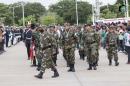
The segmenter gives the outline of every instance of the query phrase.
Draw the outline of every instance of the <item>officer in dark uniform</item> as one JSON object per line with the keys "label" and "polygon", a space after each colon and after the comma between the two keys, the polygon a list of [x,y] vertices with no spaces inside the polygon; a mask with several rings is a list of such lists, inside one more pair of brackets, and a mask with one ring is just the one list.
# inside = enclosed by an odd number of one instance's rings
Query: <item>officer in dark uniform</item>
{"label": "officer in dark uniform", "polygon": [[[35,25],[30,25],[30,27],[26,29],[25,34],[25,44],[27,49],[28,59],[29,61],[30,57],[30,50],[32,38],[32,30],[30,29],[35,29],[33,27]],[[32,28],[31,28],[31,27],[32,27]]]}
{"label": "officer in dark uniform", "polygon": [[9,39],[9,33],[10,35],[9,29],[7,29],[5,34],[6,38],[6,47],[8,47]]}

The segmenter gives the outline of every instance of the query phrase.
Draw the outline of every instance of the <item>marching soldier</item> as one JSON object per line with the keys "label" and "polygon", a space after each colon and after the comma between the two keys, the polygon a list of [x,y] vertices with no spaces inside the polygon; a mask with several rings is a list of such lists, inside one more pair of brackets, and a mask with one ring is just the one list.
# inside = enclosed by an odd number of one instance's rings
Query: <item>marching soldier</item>
{"label": "marching soldier", "polygon": [[45,31],[43,35],[42,33],[42,37],[41,41],[42,39],[41,43],[42,49],[42,53],[43,57],[42,55],[43,59],[42,57],[42,63],[40,71],[41,72],[37,75],[34,76],[37,78],[42,79],[42,77],[45,72],[45,70],[51,68],[52,71],[54,71],[54,76],[51,77],[54,78],[55,78],[59,76],[59,74],[52,59],[53,53],[53,47],[57,46],[56,45],[55,42],[56,44],[54,37],[51,37],[53,36],[49,34],[51,33],[46,32]]}
{"label": "marching soldier", "polygon": [[71,27],[67,27],[64,35],[64,44],[63,48],[64,50],[63,51],[65,55],[65,57],[70,68],[68,71],[69,72],[75,72],[75,67],[74,69],[75,61],[75,46],[77,39],[75,35],[73,27],[69,28]]}
{"label": "marching soldier", "polygon": [[61,41],[62,41],[61,45],[63,49],[63,56],[67,64],[67,67],[69,67],[69,62],[68,64],[66,55],[67,53],[65,49],[65,44],[67,32],[68,28],[67,30],[68,27],[66,26],[63,31],[62,34]]}
{"label": "marching soldier", "polygon": [[97,30],[95,35],[97,36],[97,39],[95,40],[97,44],[97,49],[96,47],[97,53],[97,57],[96,64],[98,67],[99,56],[99,52],[101,40],[101,37],[99,31],[98,32]]}
{"label": "marching soldier", "polygon": [[[38,29],[37,30],[35,24],[32,24],[33,26],[32,27],[33,29],[32,29],[32,42],[31,42],[31,49],[33,49],[31,50],[31,54],[30,55],[32,55],[32,56],[30,56],[33,64],[31,65],[33,67],[33,66],[36,66],[36,57],[37,57],[37,53],[36,52],[37,50],[36,49],[38,49],[38,46],[39,46],[39,32]],[[34,53],[35,52],[35,53]],[[34,54],[35,54],[35,55]]]}
{"label": "marching soldier", "polygon": [[80,57],[81,60],[85,60],[85,53],[83,43],[85,41],[82,40],[83,34],[83,30],[82,32],[81,27],[79,27],[78,30],[79,35],[78,36],[79,49],[79,53]]}
{"label": "marching soldier", "polygon": [[87,57],[87,61],[89,65],[89,66],[88,70],[92,70],[92,67],[95,71],[97,69],[96,65],[97,66],[98,53],[98,49],[97,48],[98,44],[96,40],[98,39],[97,33],[96,33],[90,25],[86,25],[88,26],[85,26],[85,31],[83,35],[84,45],[85,52]]}
{"label": "marching soldier", "polygon": [[56,63],[57,59],[57,55],[59,52],[58,51],[58,47],[59,39],[57,31],[56,33],[56,28],[53,26],[51,26],[50,29],[50,33],[52,36],[53,38],[54,36],[55,41],[54,41],[56,45],[56,46],[53,47],[53,54],[52,59],[55,65],[56,67],[57,65],[57,61]]}
{"label": "marching soldier", "polygon": [[115,32],[116,27],[114,26],[110,26],[109,31],[108,35],[107,33],[106,41],[107,45],[106,43],[107,47],[106,46],[108,56],[109,64],[110,65],[112,65],[112,59],[114,55],[115,66],[118,66],[119,65],[118,58],[117,49],[118,43],[117,45],[118,40],[118,36]]}
{"label": "marching soldier", "polygon": [[42,27],[38,27],[34,33],[33,36],[34,40],[33,38],[35,46],[36,58],[38,63],[37,68],[38,72],[39,71],[41,67],[42,57],[41,47],[40,43],[41,39],[40,41],[43,31],[44,32],[43,28]]}

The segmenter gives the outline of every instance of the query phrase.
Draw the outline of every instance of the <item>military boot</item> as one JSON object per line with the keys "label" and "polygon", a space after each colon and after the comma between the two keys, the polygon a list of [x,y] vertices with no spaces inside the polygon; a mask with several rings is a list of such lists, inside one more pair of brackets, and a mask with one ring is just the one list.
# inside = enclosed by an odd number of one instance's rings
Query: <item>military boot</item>
{"label": "military boot", "polygon": [[96,68],[97,64],[98,63],[94,63],[93,65],[93,69],[96,70],[97,70],[97,66]]}
{"label": "military boot", "polygon": [[56,67],[57,65],[57,63],[55,59],[54,63]]}
{"label": "military boot", "polygon": [[88,70],[92,70],[92,65],[90,63],[89,66]]}
{"label": "military boot", "polygon": [[37,71],[40,71],[41,67],[41,64],[39,63],[38,62]]}
{"label": "military boot", "polygon": [[43,73],[44,72],[41,72],[37,75],[34,76],[37,78],[42,79]]}
{"label": "military boot", "polygon": [[69,63],[67,61],[67,67],[70,67]]}
{"label": "military boot", "polygon": [[36,60],[34,56],[33,63],[31,66],[32,67],[36,67],[37,65],[36,64]]}
{"label": "military boot", "polygon": [[75,68],[73,63],[72,66],[72,72],[75,72]]}
{"label": "military boot", "polygon": [[119,64],[119,62],[117,61],[115,61],[115,66],[118,66]]}
{"label": "military boot", "polygon": [[59,77],[59,73],[58,73],[57,69],[52,70],[54,71],[54,75],[51,77],[54,78]]}
{"label": "military boot", "polygon": [[109,60],[109,66],[113,65],[112,64],[112,60]]}
{"label": "military boot", "polygon": [[67,71],[70,72],[72,71],[72,64],[69,65],[70,69]]}
{"label": "military boot", "polygon": [[97,67],[98,65],[98,61],[97,60],[95,64],[96,64]]}
{"label": "military boot", "polygon": [[83,56],[83,62],[85,60],[85,56]]}

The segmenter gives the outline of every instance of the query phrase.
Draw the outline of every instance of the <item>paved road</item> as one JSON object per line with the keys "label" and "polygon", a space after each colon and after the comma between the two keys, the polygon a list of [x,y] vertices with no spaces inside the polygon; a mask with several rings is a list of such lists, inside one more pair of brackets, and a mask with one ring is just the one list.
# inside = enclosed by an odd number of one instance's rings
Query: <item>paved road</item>
{"label": "paved road", "polygon": [[34,75],[38,73],[35,68],[30,67],[30,64],[31,62],[27,60],[26,49],[24,46],[23,42],[19,43],[19,44],[8,49],[7,48],[7,52],[1,55],[0,56],[0,86],[130,86],[130,65],[128,65],[126,64],[127,58],[127,56],[121,53],[119,53],[119,59],[120,63],[119,67],[115,67],[114,65],[114,63],[112,67],[108,66],[108,61],[106,55],[107,57],[105,50],[101,49],[100,50],[100,60],[98,69],[96,72],[95,70],[89,71],[87,69],[88,66],[85,61],[83,61],[79,60],[79,56],[76,50],[76,72],[74,73],[69,73],[67,72],[68,68],[66,68],[65,62],[62,56],[62,54],[58,55],[58,68],[60,75],[60,77],[55,79],[50,78],[53,74],[54,73],[49,70],[47,70],[45,74],[43,79],[41,80],[35,78]]}

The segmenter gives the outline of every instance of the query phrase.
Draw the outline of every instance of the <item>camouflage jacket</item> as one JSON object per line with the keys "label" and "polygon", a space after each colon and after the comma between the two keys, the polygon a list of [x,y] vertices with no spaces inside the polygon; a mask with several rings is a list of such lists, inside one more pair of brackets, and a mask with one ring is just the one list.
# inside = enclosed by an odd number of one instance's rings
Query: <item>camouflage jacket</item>
{"label": "camouflage jacket", "polygon": [[53,50],[53,55],[56,55],[60,52],[58,51],[59,45],[59,38],[57,33],[53,33],[52,36],[54,40],[53,43],[54,41],[53,45],[54,43]]}
{"label": "camouflage jacket", "polygon": [[46,32],[46,33],[43,34],[42,37],[41,45],[43,53],[44,54],[48,54],[53,55],[53,48],[56,47],[56,41],[54,37],[52,37],[54,36],[50,34]]}
{"label": "camouflage jacket", "polygon": [[92,32],[84,32],[83,35],[83,39],[81,40],[84,40],[84,45],[96,44],[98,46],[100,42],[98,41],[100,41],[100,37],[98,33],[94,31],[90,31]]}
{"label": "camouflage jacket", "polygon": [[77,36],[76,38],[75,33],[71,32],[64,32],[62,41],[63,45],[63,47],[67,49],[71,48],[75,48],[75,45],[77,41]]}
{"label": "camouflage jacket", "polygon": [[40,48],[41,47],[40,44],[40,33],[38,32],[33,32],[32,36],[32,40],[34,43],[36,48]]}
{"label": "camouflage jacket", "polygon": [[106,41],[107,46],[113,46],[117,47],[118,41],[118,35],[115,33],[108,32],[110,33],[107,34]]}

